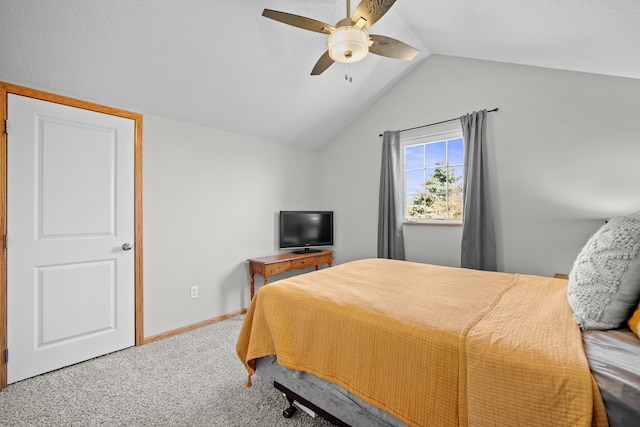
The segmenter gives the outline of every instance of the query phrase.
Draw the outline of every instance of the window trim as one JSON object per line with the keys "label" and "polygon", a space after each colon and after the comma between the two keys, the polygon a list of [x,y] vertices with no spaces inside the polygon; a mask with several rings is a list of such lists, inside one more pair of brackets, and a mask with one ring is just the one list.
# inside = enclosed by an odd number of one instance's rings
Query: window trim
{"label": "window trim", "polygon": [[421,226],[421,225],[440,226],[462,226],[463,224],[462,219],[444,219],[440,220],[436,219],[426,219],[406,220],[406,219],[401,223],[404,225],[408,225],[412,226],[416,225]]}
{"label": "window trim", "polygon": [[[400,139],[402,183],[403,207],[403,218],[402,223],[405,225],[443,225],[460,226],[464,223],[462,218],[440,219],[429,218],[419,219],[411,219],[406,216],[407,208],[406,177],[406,161],[405,148],[408,146],[423,144],[458,138],[463,138],[462,129],[458,123],[458,126],[453,127],[449,125],[449,129],[443,129],[432,133],[410,136]],[[466,151],[462,155],[466,157]]]}

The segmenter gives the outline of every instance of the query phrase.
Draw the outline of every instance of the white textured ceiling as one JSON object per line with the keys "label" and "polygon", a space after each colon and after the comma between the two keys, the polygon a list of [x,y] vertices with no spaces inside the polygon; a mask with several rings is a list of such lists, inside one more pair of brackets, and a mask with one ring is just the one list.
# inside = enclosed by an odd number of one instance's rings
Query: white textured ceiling
{"label": "white textured ceiling", "polygon": [[337,0],[0,0],[0,80],[132,110],[163,116],[308,149],[318,149],[428,55],[434,53],[634,78],[640,78],[640,0],[399,0],[369,32],[397,38],[421,50],[412,63],[369,55],[365,60],[348,68],[354,82],[344,81],[345,67],[336,63],[320,76],[309,76],[312,67],[326,48],[326,36],[292,27],[261,17],[264,7],[301,15],[334,24],[345,16],[345,1]]}

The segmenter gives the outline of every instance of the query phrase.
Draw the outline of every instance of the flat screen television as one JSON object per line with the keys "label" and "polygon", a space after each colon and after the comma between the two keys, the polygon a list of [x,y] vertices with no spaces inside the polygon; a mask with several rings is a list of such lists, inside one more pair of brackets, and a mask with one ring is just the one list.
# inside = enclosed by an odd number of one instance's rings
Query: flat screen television
{"label": "flat screen television", "polygon": [[292,248],[300,248],[293,253],[301,253],[316,252],[321,249],[311,249],[312,247],[327,246],[333,245],[333,211],[280,211],[279,246],[281,249]]}

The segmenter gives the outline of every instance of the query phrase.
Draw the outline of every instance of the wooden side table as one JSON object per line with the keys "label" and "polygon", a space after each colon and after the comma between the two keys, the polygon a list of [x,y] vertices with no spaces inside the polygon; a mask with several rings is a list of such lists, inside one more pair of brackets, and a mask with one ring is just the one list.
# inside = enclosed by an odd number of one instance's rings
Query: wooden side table
{"label": "wooden side table", "polygon": [[254,296],[254,274],[261,275],[264,279],[264,284],[267,284],[269,276],[293,270],[303,269],[314,266],[317,271],[320,264],[326,264],[331,268],[332,262],[333,251],[320,251],[301,254],[288,253],[257,258],[248,259],[249,265],[250,282],[251,300]]}

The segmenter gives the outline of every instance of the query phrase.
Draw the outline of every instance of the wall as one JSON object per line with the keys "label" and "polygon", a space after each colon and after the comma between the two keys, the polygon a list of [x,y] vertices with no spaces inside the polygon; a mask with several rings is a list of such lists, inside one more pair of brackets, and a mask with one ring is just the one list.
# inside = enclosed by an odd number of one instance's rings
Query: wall
{"label": "wall", "polygon": [[[319,153],[319,172],[323,203],[336,211],[336,259],[340,262],[376,255],[377,212],[381,140],[379,136],[384,130],[403,129],[456,117],[471,111],[499,107],[499,112],[489,114],[488,129],[490,160],[489,170],[496,224],[499,270],[546,275],[570,271],[574,259],[586,240],[607,218],[640,210],[640,139],[640,80],[629,79],[435,55],[431,55],[323,148]],[[461,227],[404,225],[407,260],[459,266]]]}
{"label": "wall", "polygon": [[[316,179],[317,153],[211,129],[187,123],[145,114],[143,137],[144,296],[145,337],[151,336],[241,309],[249,304],[249,284],[247,258],[277,253],[276,220],[278,210],[316,209]],[[199,298],[190,300],[190,288],[193,284],[199,286]]]}

